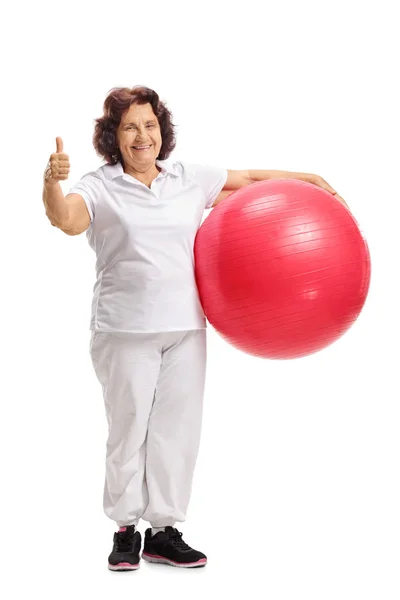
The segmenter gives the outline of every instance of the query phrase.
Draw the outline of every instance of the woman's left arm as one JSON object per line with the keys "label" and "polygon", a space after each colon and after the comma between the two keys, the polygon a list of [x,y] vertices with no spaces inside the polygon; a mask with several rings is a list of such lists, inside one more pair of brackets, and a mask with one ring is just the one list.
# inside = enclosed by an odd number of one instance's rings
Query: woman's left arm
{"label": "woman's left arm", "polygon": [[259,181],[275,179],[296,179],[310,183],[327,190],[344,204],[347,205],[343,198],[320,176],[312,174],[273,170],[228,170],[228,177],[224,187],[214,202],[213,207],[214,207],[233,192],[243,187]]}

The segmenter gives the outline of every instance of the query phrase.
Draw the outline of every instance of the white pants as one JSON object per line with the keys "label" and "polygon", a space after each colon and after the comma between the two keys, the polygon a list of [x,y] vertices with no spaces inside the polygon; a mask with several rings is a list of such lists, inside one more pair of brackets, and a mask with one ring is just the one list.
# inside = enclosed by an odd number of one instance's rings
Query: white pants
{"label": "white pants", "polygon": [[91,332],[90,353],[95,372],[103,390],[109,432],[106,451],[106,472],[103,504],[106,515],[120,526],[135,524],[142,518],[150,523],[152,527],[162,527],[184,521],[191,493],[192,481],[200,440],[206,365],[206,328],[188,331],[154,333]]}

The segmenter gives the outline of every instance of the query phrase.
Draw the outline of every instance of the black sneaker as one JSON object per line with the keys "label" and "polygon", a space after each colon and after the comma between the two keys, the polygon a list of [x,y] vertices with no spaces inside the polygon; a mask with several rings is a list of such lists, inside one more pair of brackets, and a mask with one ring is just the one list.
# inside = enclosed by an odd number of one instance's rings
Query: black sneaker
{"label": "black sneaker", "polygon": [[131,525],[126,527],[125,531],[114,532],[113,541],[113,549],[108,558],[108,569],[115,571],[131,571],[139,568],[141,544],[141,534],[137,530],[135,533],[135,526]]}
{"label": "black sneaker", "polygon": [[206,565],[207,561],[207,557],[202,553],[193,549],[184,542],[182,538],[182,534],[176,529],[170,526],[166,526],[165,531],[160,531],[154,536],[152,536],[151,528],[148,528],[145,533],[144,548],[142,555],[143,559],[149,562],[168,564],[172,566],[181,567],[201,567]]}

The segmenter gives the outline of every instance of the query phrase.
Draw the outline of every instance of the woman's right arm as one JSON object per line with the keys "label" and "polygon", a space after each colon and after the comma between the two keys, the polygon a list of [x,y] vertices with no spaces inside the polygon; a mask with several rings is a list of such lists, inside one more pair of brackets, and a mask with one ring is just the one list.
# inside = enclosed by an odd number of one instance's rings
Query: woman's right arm
{"label": "woman's right arm", "polygon": [[90,217],[84,199],[78,194],[68,194],[65,198],[59,182],[67,179],[70,167],[68,155],[63,153],[63,144],[61,138],[56,138],[57,148],[56,153],[52,154],[46,169],[44,177],[43,196],[43,202],[46,210],[46,214],[52,225],[57,227],[69,235],[77,235],[84,232],[90,225]]}

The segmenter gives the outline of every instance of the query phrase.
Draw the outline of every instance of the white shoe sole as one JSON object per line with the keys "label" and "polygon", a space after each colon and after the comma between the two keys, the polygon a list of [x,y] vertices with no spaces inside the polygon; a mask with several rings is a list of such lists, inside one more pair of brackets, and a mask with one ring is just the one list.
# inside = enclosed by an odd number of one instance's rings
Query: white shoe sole
{"label": "white shoe sole", "polygon": [[130,571],[139,569],[140,565],[139,563],[135,565],[133,565],[129,563],[119,563],[118,565],[114,565],[108,564],[108,569],[114,571]]}

